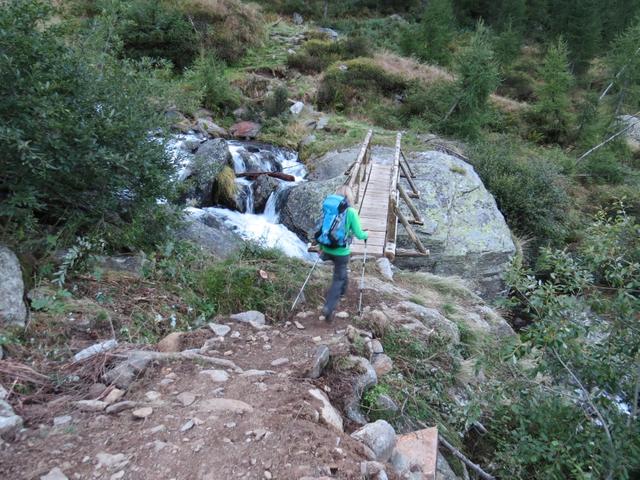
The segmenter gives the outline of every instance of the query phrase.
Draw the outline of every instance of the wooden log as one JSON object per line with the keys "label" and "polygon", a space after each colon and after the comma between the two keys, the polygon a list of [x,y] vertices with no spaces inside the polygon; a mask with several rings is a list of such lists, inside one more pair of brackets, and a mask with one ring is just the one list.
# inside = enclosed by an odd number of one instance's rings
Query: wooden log
{"label": "wooden log", "polygon": [[410,174],[412,178],[415,178],[416,176],[411,167],[404,153],[404,152],[401,151],[402,158],[404,159],[405,163]]}
{"label": "wooden log", "polygon": [[397,189],[399,174],[399,169],[401,146],[401,140],[402,134],[398,131],[396,138],[396,143],[393,167],[391,173],[391,183],[389,191],[387,226],[386,232],[385,251],[385,256],[391,260],[392,260],[395,255],[395,250],[397,230],[397,223],[398,219],[396,213],[399,193],[398,193]]}
{"label": "wooden log", "polygon": [[407,171],[404,163],[400,162],[400,167],[404,176],[409,184],[412,190],[412,194],[409,195],[415,198],[419,198],[419,192],[411,176]]}
{"label": "wooden log", "polygon": [[285,181],[291,182],[295,181],[295,176],[281,172],[247,172],[236,174],[236,177],[249,178],[247,179],[254,180],[260,176],[264,175],[275,178]]}
{"label": "wooden log", "polygon": [[395,252],[395,256],[398,257],[420,257],[429,256],[430,253],[428,249],[425,254],[418,251],[413,249],[408,249],[396,248]]}
{"label": "wooden log", "polygon": [[398,218],[405,228],[407,233],[415,245],[418,251],[426,255],[427,250],[422,243],[413,230],[411,226],[400,210],[396,207],[396,213]]}
{"label": "wooden log", "polygon": [[410,223],[421,225],[425,224],[424,223],[418,211],[413,203],[407,194],[404,188],[401,184],[398,184],[398,189],[401,197],[405,202],[412,214],[414,218],[413,220],[410,220]]}

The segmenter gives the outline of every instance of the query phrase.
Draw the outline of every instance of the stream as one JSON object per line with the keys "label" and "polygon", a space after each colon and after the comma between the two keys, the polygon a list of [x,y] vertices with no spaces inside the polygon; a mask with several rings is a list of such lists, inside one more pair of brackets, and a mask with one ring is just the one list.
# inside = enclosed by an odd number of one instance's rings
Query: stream
{"label": "stream", "polygon": [[[268,144],[231,140],[227,142],[232,160],[232,166],[236,174],[251,172],[282,172],[293,176],[296,180],[290,183],[279,179],[277,189],[269,196],[263,213],[255,213],[253,181],[237,176],[236,181],[239,197],[238,202],[243,208],[243,212],[221,207],[186,208],[187,215],[198,216],[207,213],[213,215],[241,237],[267,248],[276,248],[289,256],[314,261],[317,254],[307,252],[307,245],[283,225],[279,223],[279,201],[286,190],[301,182],[305,182],[306,168],[299,160],[297,152]],[[167,144],[167,149],[178,166],[176,181],[183,181],[189,174],[189,167],[194,157],[194,151],[206,138],[200,134],[191,133],[172,135]]]}

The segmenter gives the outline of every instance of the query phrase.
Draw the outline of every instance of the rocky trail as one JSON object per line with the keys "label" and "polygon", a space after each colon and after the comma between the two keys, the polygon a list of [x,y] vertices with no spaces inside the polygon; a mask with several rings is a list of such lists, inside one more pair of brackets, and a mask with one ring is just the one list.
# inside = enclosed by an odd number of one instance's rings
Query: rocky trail
{"label": "rocky trail", "polygon": [[[134,344],[98,354],[82,361],[108,364],[101,382],[90,386],[82,400],[62,397],[50,401],[46,413],[26,428],[14,430],[12,441],[4,443],[0,451],[0,477],[15,479],[218,479],[235,478],[258,479],[341,479],[430,478],[410,471],[420,472],[395,451],[396,435],[392,427],[382,419],[370,424],[360,408],[362,394],[395,367],[377,337],[390,328],[404,328],[417,337],[432,335],[435,330],[452,339],[458,336],[456,326],[437,311],[411,302],[412,291],[371,275],[366,281],[365,310],[361,318],[356,315],[358,290],[355,279],[332,324],[319,319],[318,310],[305,308],[283,324],[269,324],[259,311],[214,318],[205,328],[189,332],[172,332],[151,350],[139,350]],[[496,324],[484,323],[487,330],[505,328],[502,318]],[[452,473],[443,458],[439,464],[440,471]],[[390,409],[398,408],[391,399],[381,399]],[[479,300],[473,308],[485,308]]]}

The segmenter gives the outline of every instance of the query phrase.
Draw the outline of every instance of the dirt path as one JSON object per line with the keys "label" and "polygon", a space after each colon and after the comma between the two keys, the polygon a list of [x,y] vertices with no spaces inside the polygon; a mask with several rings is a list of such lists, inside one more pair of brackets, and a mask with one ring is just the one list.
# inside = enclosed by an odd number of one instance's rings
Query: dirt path
{"label": "dirt path", "polygon": [[[54,418],[37,428],[31,429],[15,443],[5,444],[0,452],[0,479],[37,479],[58,467],[68,478],[123,479],[194,479],[213,480],[233,478],[260,479],[292,479],[329,477],[343,479],[360,478],[360,462],[365,459],[361,444],[318,419],[322,404],[308,393],[317,386],[305,374],[319,345],[329,345],[332,355],[349,350],[343,331],[351,320],[338,318],[331,326],[319,320],[314,311],[305,318],[297,318],[306,327],[300,330],[294,323],[260,330],[235,322],[223,322],[232,329],[210,354],[233,361],[242,369],[242,373],[227,369],[216,369],[190,361],[175,362],[152,366],[119,400],[137,402],[134,408],[116,414],[80,411],[74,404],[54,421],[60,426],[53,426]],[[197,339],[205,339],[200,331]]]}

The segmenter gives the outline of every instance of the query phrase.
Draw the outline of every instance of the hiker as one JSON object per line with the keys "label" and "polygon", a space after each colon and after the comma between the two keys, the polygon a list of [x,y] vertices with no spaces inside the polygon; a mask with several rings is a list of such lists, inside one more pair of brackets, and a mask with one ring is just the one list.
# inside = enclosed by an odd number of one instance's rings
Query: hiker
{"label": "hiker", "polygon": [[349,186],[342,186],[337,189],[336,193],[327,197],[323,203],[323,218],[321,227],[316,234],[316,239],[320,245],[323,260],[331,260],[334,264],[334,269],[332,282],[326,296],[325,304],[322,310],[322,315],[327,322],[332,322],[334,310],[340,298],[346,294],[348,283],[348,274],[347,269],[350,258],[350,246],[353,236],[366,242],[369,233],[362,230],[360,221],[357,211],[352,207],[353,201],[353,194]]}

